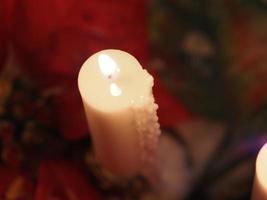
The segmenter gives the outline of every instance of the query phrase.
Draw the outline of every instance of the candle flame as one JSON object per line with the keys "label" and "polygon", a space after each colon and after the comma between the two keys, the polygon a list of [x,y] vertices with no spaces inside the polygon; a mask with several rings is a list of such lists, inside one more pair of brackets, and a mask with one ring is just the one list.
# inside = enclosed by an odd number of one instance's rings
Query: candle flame
{"label": "candle flame", "polygon": [[122,92],[120,88],[118,87],[116,83],[111,83],[110,87],[110,91],[112,95],[113,96],[117,96],[121,95]]}
{"label": "candle flame", "polygon": [[116,78],[119,71],[119,68],[114,60],[109,56],[105,54],[100,54],[98,57],[98,62],[100,70],[104,77],[108,79],[114,80]]}

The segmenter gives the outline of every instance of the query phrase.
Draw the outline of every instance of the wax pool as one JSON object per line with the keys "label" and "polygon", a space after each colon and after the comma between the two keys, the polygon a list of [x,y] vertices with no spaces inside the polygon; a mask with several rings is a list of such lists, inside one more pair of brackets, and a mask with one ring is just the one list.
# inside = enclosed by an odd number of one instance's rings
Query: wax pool
{"label": "wax pool", "polygon": [[148,173],[153,167],[153,162],[160,132],[156,111],[157,109],[152,92],[153,82],[153,78],[139,63],[134,57],[127,53],[119,50],[103,50],[91,56],[83,65],[80,70],[78,80],[78,84],[85,110],[95,150],[96,158],[102,166],[114,174],[124,176],[132,176],[137,174]]}

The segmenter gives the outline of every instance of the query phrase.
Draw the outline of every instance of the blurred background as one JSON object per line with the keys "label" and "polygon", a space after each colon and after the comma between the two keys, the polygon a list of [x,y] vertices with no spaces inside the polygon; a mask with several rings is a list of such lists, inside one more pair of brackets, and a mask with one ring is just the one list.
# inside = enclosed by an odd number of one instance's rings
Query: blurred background
{"label": "blurred background", "polygon": [[102,182],[92,175],[90,138],[77,85],[77,77],[80,66],[92,54],[102,49],[113,48],[124,50],[134,55],[155,77],[154,94],[159,107],[158,115],[163,132],[175,136],[175,145],[170,145],[165,139],[159,154],[169,157],[164,168],[168,169],[162,179],[162,190],[169,191],[163,199],[214,200],[226,200],[249,199],[253,182],[255,158],[259,149],[267,140],[267,0],[261,0],[123,0],[79,0],[29,0],[25,1],[1,0],[0,5],[0,162],[0,199],[25,200],[52,200],[139,199],[137,186],[120,190]]}

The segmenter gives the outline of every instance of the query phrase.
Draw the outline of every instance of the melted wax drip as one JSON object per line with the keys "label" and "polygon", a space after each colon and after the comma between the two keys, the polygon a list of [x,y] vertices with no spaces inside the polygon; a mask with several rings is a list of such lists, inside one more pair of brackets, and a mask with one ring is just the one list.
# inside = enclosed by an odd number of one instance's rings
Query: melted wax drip
{"label": "melted wax drip", "polygon": [[[140,158],[140,162],[141,162],[143,166],[142,171],[148,178],[152,176],[156,169],[155,155],[158,142],[159,135],[161,134],[160,127],[159,123],[158,122],[157,112],[158,106],[155,102],[154,98],[151,91],[151,95],[146,99],[147,105],[142,104],[142,106],[134,105],[133,110],[135,118],[134,121],[136,128],[137,131],[139,135],[139,142]],[[153,85],[153,80],[150,75],[146,72],[148,74],[148,78],[151,79],[151,89]]]}

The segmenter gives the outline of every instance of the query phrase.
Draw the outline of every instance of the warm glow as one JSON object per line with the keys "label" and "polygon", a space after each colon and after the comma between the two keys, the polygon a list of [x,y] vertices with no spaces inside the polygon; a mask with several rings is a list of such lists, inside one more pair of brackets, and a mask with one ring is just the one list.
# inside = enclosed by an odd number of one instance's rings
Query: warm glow
{"label": "warm glow", "polygon": [[257,158],[256,165],[256,170],[257,176],[259,180],[259,181],[263,187],[267,190],[267,142],[262,148],[259,153]]}
{"label": "warm glow", "polygon": [[104,76],[105,78],[113,80],[116,79],[117,75],[118,75],[119,69],[115,61],[109,56],[105,54],[100,54],[98,57],[98,62],[100,70]]}
{"label": "warm glow", "polygon": [[117,96],[121,95],[122,91],[121,90],[117,85],[118,84],[112,83],[110,86],[110,91],[112,95],[113,96]]}

